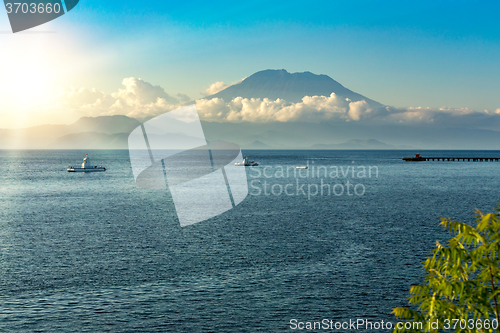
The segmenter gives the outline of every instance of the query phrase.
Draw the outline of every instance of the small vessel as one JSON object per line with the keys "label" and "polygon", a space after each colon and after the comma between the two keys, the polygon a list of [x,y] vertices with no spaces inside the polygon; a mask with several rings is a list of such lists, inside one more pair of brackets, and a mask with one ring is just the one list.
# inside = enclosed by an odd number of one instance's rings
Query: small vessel
{"label": "small vessel", "polygon": [[83,162],[81,166],[81,168],[76,168],[71,166],[66,170],[69,172],[95,172],[106,171],[106,168],[101,166],[91,166],[89,162],[89,158],[87,153],[86,156],[83,160]]}
{"label": "small vessel", "polygon": [[242,162],[236,163],[235,162],[235,166],[258,166],[258,163],[254,161],[249,161],[248,158],[249,157],[245,157]]}
{"label": "small vessel", "polygon": [[296,166],[296,169],[308,169],[308,166]]}
{"label": "small vessel", "polygon": [[414,157],[403,157],[402,159],[405,161],[414,161],[412,162],[426,161],[426,158],[421,157],[420,154],[416,154],[416,156]]}

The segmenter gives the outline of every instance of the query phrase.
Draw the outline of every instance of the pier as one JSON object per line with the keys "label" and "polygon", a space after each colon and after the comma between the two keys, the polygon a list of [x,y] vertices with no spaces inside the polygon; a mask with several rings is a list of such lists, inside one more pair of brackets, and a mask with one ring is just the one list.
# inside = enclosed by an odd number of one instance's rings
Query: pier
{"label": "pier", "polygon": [[456,161],[481,162],[496,162],[500,161],[500,157],[425,157],[419,156],[421,155],[417,153],[415,157],[403,157],[402,159],[405,161],[415,162],[426,161]]}

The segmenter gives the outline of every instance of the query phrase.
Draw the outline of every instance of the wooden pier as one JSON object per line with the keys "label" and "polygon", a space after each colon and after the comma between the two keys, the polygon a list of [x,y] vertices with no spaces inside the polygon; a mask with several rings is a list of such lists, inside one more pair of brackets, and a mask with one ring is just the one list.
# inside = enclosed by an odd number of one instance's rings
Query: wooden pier
{"label": "wooden pier", "polygon": [[500,161],[500,157],[425,157],[419,156],[421,155],[417,153],[415,157],[403,157],[404,162],[405,161],[415,162],[426,161],[459,161],[480,162],[496,162]]}

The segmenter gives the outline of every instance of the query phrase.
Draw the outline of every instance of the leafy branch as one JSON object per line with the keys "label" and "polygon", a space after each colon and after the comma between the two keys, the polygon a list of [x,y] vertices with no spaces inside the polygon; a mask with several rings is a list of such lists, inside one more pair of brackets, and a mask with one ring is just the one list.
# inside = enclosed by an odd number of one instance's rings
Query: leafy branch
{"label": "leafy branch", "polygon": [[[426,274],[424,284],[411,287],[410,292],[409,303],[413,308],[397,308],[392,311],[398,319],[410,322],[437,323],[434,327],[427,324],[423,325],[423,332],[453,331],[458,332],[495,332],[493,325],[482,325],[484,321],[490,323],[495,319],[497,326],[499,321],[498,300],[500,292],[498,285],[500,278],[500,264],[498,255],[500,251],[500,205],[494,213],[484,214],[477,210],[475,226],[443,218],[440,224],[455,236],[449,240],[447,245],[443,245],[437,242],[431,256],[423,264]],[[464,328],[460,325],[447,325],[456,319],[474,323]],[[421,332],[421,330],[395,328],[394,332]]]}

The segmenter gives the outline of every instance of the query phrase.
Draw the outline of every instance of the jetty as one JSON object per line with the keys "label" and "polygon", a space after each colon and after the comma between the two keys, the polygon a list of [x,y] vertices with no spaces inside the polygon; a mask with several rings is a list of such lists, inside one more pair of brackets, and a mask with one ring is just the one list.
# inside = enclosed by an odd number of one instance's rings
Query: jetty
{"label": "jetty", "polygon": [[419,156],[421,155],[417,153],[415,157],[403,157],[402,159],[405,161],[413,162],[428,161],[457,161],[482,162],[496,162],[500,161],[500,157],[427,157]]}

